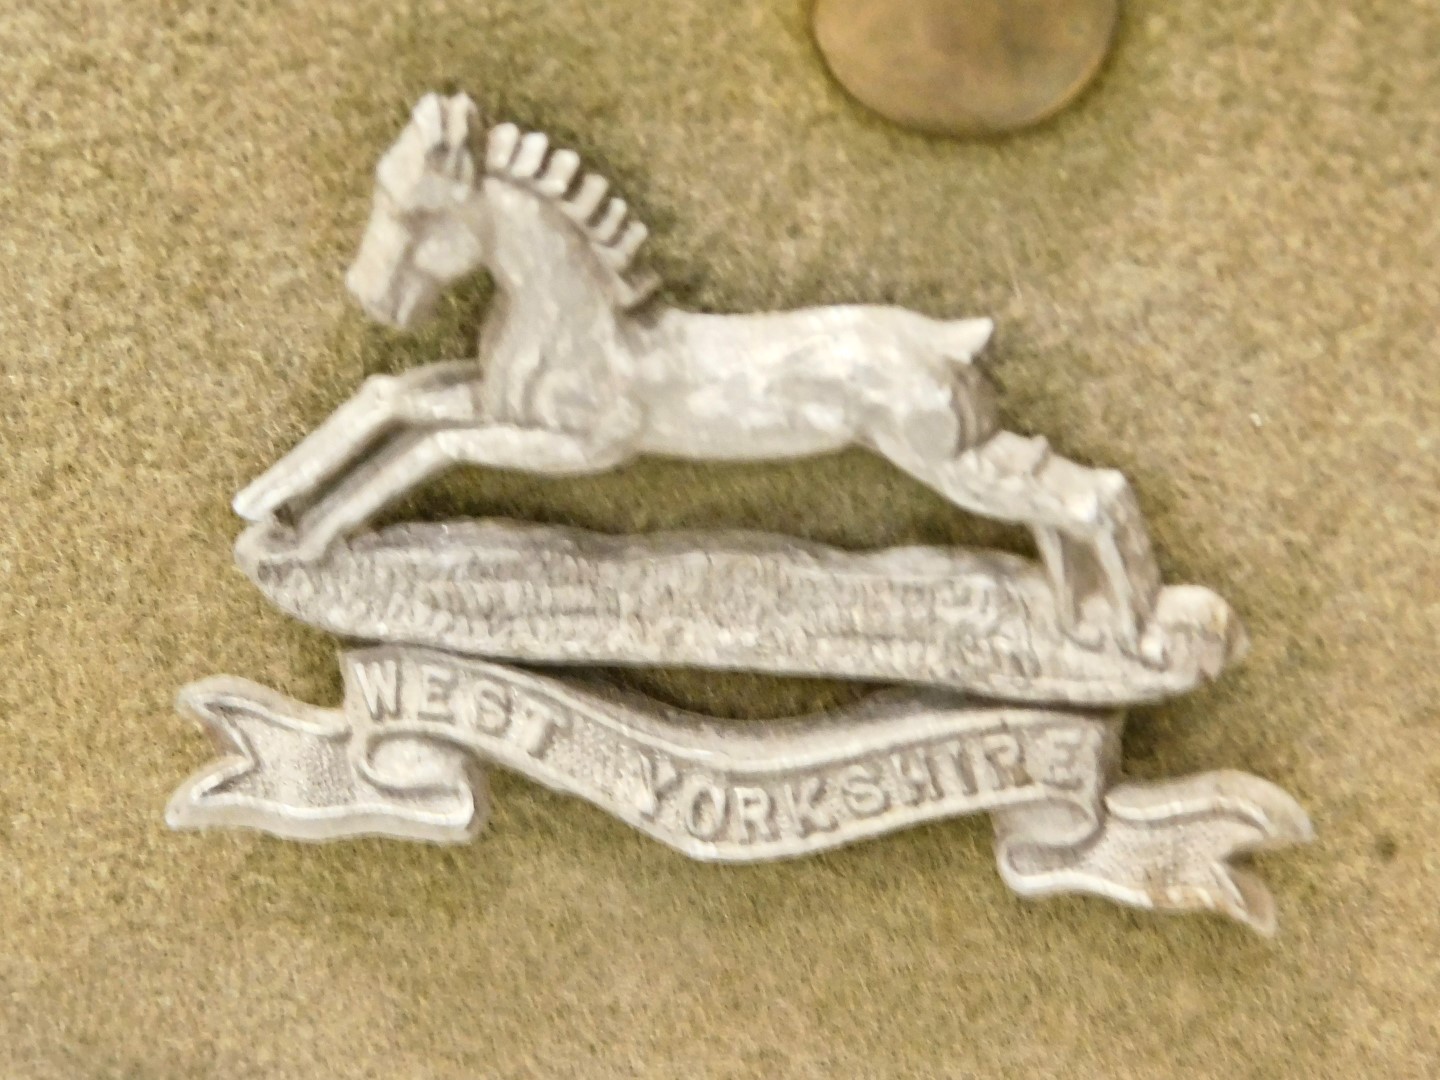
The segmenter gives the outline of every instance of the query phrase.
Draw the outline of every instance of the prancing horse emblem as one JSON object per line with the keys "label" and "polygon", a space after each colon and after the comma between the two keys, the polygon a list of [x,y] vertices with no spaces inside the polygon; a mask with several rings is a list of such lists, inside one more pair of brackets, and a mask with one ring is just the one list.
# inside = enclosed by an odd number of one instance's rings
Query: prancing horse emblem
{"label": "prancing horse emblem", "polygon": [[[992,392],[973,361],[993,331],[990,319],[939,320],[893,306],[844,306],[755,315],[712,315],[679,310],[655,296],[656,280],[634,268],[647,229],[573,151],[552,149],[547,136],[502,123],[484,134],[470,98],[427,96],[377,169],[373,216],[347,283],[374,319],[409,329],[427,316],[442,289],[484,267],[500,295],[481,330],[479,360],[435,364],[398,377],[374,376],[320,428],[234,500],[238,514],[255,522],[314,496],[319,486],[342,474],[345,480],[298,519],[298,545],[311,556],[437,471],[462,463],[558,474],[605,472],[643,453],[712,460],[798,457],[863,444],[966,510],[1033,528],[1062,616],[1078,635],[1111,635],[1124,648],[1163,664],[1160,638],[1144,635],[1161,583],[1132,490],[1121,473],[1081,466],[1054,453],[1044,441],[999,429]],[[1109,603],[1085,604],[1098,585]]]}
{"label": "prancing horse emblem", "polygon": [[[741,861],[795,856],[937,817],[985,810],[995,815],[1002,874],[1022,894],[1085,890],[1148,908],[1221,910],[1265,930],[1274,918],[1264,886],[1224,862],[1231,853],[1308,838],[1310,823],[1291,797],[1263,780],[1232,771],[1149,785],[1117,781],[1119,714],[1088,711],[1174,696],[1216,676],[1245,646],[1238,622],[1222,598],[1200,586],[1163,586],[1131,487],[1118,471],[1082,466],[1000,426],[993,393],[974,361],[993,331],[988,318],[941,320],[891,306],[844,306],[750,315],[699,314],[668,305],[635,262],[648,230],[576,154],[507,122],[486,128],[469,97],[427,95],[378,167],[372,219],[346,283],[372,317],[403,329],[421,322],[445,288],[483,267],[498,287],[475,357],[372,378],[306,439],[235,498],[235,511],[253,523],[236,544],[240,566],[286,612],[369,647],[346,653],[344,710],[317,710],[228,676],[192,685],[181,700],[235,756],[193,778],[171,801],[173,825],[240,825],[308,839],[372,833],[442,840],[470,837],[485,819],[471,759],[479,756],[585,798],[695,858]],[[1009,555],[917,548],[854,555],[758,533],[684,534],[618,539],[567,529],[488,521],[362,529],[382,508],[440,471],[464,463],[558,475],[603,472],[645,453],[705,460],[798,458],[858,445],[874,451],[964,509],[1031,528],[1043,568]],[[488,662],[656,663],[872,679],[902,685],[844,713],[738,728]]]}

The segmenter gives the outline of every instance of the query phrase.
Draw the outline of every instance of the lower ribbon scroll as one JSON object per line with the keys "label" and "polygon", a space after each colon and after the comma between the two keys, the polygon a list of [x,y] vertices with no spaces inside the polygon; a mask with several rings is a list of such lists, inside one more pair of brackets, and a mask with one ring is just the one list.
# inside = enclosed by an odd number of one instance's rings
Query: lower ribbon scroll
{"label": "lower ribbon scroll", "polygon": [[586,799],[655,839],[696,859],[723,862],[754,862],[806,855],[932,820],[985,812],[995,817],[999,869],[1008,884],[1024,896],[1083,891],[1149,910],[1217,910],[1268,934],[1275,926],[1273,903],[1259,879],[1226,863],[1233,854],[1309,839],[1311,827],[1302,809],[1278,787],[1243,773],[1223,772],[1152,784],[1111,783],[1119,771],[1120,715],[977,702],[946,692],[917,688],[881,692],[851,708],[793,720],[736,726],[667,708],[653,702],[417,646],[385,645],[343,653],[345,696],[341,710],[311,707],[241,678],[219,677],[184,689],[179,706],[204,724],[230,756],[192,777],[171,799],[166,818],[174,828],[248,827],[291,838],[315,840],[377,835],[445,842],[466,841],[482,830],[489,811],[482,762],[503,766],[558,791]]}

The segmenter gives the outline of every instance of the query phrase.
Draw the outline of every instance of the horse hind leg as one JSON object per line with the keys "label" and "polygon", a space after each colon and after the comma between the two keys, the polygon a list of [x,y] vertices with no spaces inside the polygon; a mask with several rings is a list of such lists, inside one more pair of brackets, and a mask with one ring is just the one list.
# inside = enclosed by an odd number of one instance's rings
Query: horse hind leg
{"label": "horse hind leg", "polygon": [[972,363],[970,349],[978,349],[990,332],[990,320],[964,320],[950,324],[926,319],[926,329],[945,332],[944,342],[952,347],[942,351],[932,346],[919,376],[912,366],[906,378],[894,380],[882,397],[872,401],[859,422],[859,441],[909,472],[906,462],[943,464],[991,438],[999,428],[998,406],[993,389],[981,370]]}
{"label": "horse hind leg", "polygon": [[1106,628],[1123,650],[1159,665],[1165,663],[1153,639],[1148,646],[1143,636],[1161,589],[1161,578],[1140,510],[1128,481],[1116,470],[1088,468],[1052,453],[1044,442],[1001,431],[985,444],[957,458],[944,469],[940,479],[959,501],[967,497],[976,511],[1004,516],[1031,526],[1054,588],[1059,619],[1080,643],[1095,647],[1104,634],[1087,616],[1087,599],[1096,593],[1105,596]]}
{"label": "horse hind leg", "polygon": [[[1123,649],[1160,665],[1163,655],[1146,655],[1143,634],[1161,588],[1159,571],[1132,489],[1118,471],[1090,469],[1052,453],[1044,438],[1027,438],[1004,431],[994,432],[978,444],[948,453],[941,451],[944,444],[914,437],[937,422],[925,425],[883,424],[872,428],[869,445],[892,463],[960,507],[988,517],[1026,525],[1034,532],[1039,553],[1052,583],[1058,620],[1071,636],[1088,647],[1098,647],[1105,636],[1112,636]],[[1103,631],[1086,618],[1088,598],[1097,593],[1108,594],[1108,624]],[[957,432],[965,425],[961,416],[952,414],[952,425]]]}

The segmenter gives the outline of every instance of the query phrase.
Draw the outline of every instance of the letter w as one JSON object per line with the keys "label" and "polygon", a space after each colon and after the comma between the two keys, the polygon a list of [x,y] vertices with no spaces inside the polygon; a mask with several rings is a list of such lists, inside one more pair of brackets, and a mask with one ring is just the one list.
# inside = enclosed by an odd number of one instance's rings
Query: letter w
{"label": "letter w", "polygon": [[353,669],[358,687],[367,710],[373,721],[382,722],[399,716],[399,691],[400,687],[399,666],[394,659],[356,665]]}

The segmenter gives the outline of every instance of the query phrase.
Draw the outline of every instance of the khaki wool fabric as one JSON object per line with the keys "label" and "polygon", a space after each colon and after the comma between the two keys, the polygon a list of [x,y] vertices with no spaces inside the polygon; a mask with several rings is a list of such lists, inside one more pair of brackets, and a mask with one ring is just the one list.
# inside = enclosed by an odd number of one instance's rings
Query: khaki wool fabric
{"label": "khaki wool fabric", "polygon": [[[787,1077],[1403,1078],[1440,1076],[1440,575],[1436,568],[1440,434],[1440,6],[1400,2],[1127,3],[1117,49],[1097,87],[1051,124],[998,142],[958,143],[906,133],[860,110],[826,77],[798,0],[433,0],[326,3],[17,0],[0,12],[0,828],[0,1078]],[[1168,579],[1211,584],[1238,606],[1255,641],[1251,657],[1212,689],[1131,715],[1126,765],[1139,778],[1243,767],[1283,785],[1313,812],[1318,842],[1256,859],[1281,908],[1273,942],[1213,917],[1158,918],[1087,898],[1021,901],[996,876],[986,818],[955,820],[789,864],[726,868],[692,863],[586,805],[497,772],[489,834],[453,849],[382,840],[306,846],[246,833],[172,834],[161,821],[169,791],[213,756],[209,740],[171,710],[177,687],[213,673],[240,673],[317,704],[339,700],[334,641],[271,610],[232,565],[230,497],[374,373],[470,353],[488,285],[457,288],[431,327],[407,337],[370,325],[344,295],[341,276],[367,216],[371,169],[423,91],[464,86],[490,115],[546,130],[614,180],[654,230],[647,252],[676,303],[723,312],[846,301],[898,302],[935,315],[993,314],[1000,329],[986,357],[1012,428],[1046,434],[1064,454],[1128,472],[1147,511]],[[854,548],[912,542],[1029,546],[1025,533],[972,519],[858,451],[809,462],[713,467],[650,460],[595,479],[555,481],[471,469],[417,492],[399,514],[497,514],[619,532],[722,525],[761,528]],[[743,720],[851,701],[863,687],[733,675],[637,670],[613,679],[671,702]]]}

